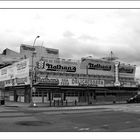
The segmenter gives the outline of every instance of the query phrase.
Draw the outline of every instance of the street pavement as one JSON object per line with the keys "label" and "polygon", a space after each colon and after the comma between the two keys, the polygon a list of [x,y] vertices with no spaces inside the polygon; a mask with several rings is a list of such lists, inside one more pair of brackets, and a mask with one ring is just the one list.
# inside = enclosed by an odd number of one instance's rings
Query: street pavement
{"label": "street pavement", "polygon": [[[57,111],[61,111],[78,110],[86,110],[88,111],[93,110],[91,111],[95,110],[98,111],[96,110],[100,110],[102,109],[108,111],[106,110],[119,111],[133,113],[140,113],[140,104],[111,104],[107,105],[107,104],[100,105],[96,105],[82,106],[76,106],[60,107],[62,106],[56,107],[50,107],[42,106],[41,104],[37,104],[37,106],[35,107],[30,107],[30,104],[29,103],[13,102],[6,102],[4,106],[3,104],[3,107],[7,107],[7,110],[9,107],[11,111],[12,107],[13,109],[17,108],[20,109],[20,108],[25,110],[26,108],[26,110],[41,111],[53,111],[53,112]],[[2,110],[2,109],[0,110],[1,112]]]}
{"label": "street pavement", "polygon": [[8,102],[6,102],[5,105],[1,105],[0,108],[0,132],[140,132],[140,104],[121,104],[99,105],[81,106],[61,107],[44,107],[40,106],[36,107],[30,107],[30,104],[26,103]]}
{"label": "street pavement", "polygon": [[11,102],[7,101],[3,107],[18,108],[20,108],[28,110],[32,110],[45,111],[56,111],[60,110],[58,111],[64,110],[68,111],[69,110],[83,110],[98,109],[103,109],[108,108],[109,110],[110,106],[112,109],[112,106],[120,105],[120,106],[123,104],[114,104],[116,105],[111,104],[107,105],[108,104],[101,104],[93,105],[77,106],[62,106],[52,107],[54,106],[50,107],[46,106],[42,104],[36,104],[36,106],[32,107],[31,108],[30,103],[13,102]]}

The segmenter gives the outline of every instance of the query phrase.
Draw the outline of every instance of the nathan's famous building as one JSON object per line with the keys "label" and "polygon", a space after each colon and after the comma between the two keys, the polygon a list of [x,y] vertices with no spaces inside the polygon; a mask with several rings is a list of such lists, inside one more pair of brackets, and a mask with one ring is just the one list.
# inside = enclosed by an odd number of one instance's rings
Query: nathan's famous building
{"label": "nathan's famous building", "polygon": [[[125,64],[115,60],[112,56],[107,58],[101,59],[95,59],[91,57],[84,57],[80,60],[64,59],[59,58],[59,50],[55,49],[47,48],[39,46],[35,46],[35,48],[29,45],[22,44],[20,47],[20,53],[16,53],[11,50],[7,49],[4,50],[0,57],[3,58],[3,57],[11,59],[11,60],[5,62],[5,66],[1,67],[0,72],[0,78],[1,96],[4,96],[7,100],[23,102],[30,102],[32,97],[33,102],[48,103],[52,103],[59,100],[68,102],[91,103],[103,101],[124,100],[130,96],[137,94],[138,88],[136,84],[135,77],[136,65]],[[31,93],[31,89],[30,85],[32,80],[33,86],[33,91],[32,96]],[[32,60],[32,54],[34,54],[33,61]],[[33,62],[33,67],[31,66]],[[4,58],[3,63],[5,59]]]}

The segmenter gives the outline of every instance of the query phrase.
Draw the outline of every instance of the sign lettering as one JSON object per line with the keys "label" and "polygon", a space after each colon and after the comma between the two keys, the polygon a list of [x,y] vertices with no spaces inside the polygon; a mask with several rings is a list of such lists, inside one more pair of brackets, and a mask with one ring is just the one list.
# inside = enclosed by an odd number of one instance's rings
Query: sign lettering
{"label": "sign lettering", "polygon": [[27,62],[25,61],[22,62],[17,64],[17,70],[25,69],[27,65]]}
{"label": "sign lettering", "polygon": [[52,85],[58,85],[59,84],[59,80],[57,79],[49,79],[46,77],[37,77],[36,80],[36,82],[40,83],[44,83]]}
{"label": "sign lettering", "polygon": [[65,78],[62,78],[60,84],[61,85],[68,86],[69,84],[69,80]]}
{"label": "sign lettering", "polygon": [[135,71],[133,70],[135,69],[131,68],[120,67],[119,69],[119,73],[133,73]]}
{"label": "sign lettering", "polygon": [[107,71],[111,71],[111,65],[105,65],[97,63],[98,64],[88,63],[88,67],[89,65],[88,69],[101,70]]}
{"label": "sign lettering", "polygon": [[104,80],[95,80],[91,79],[77,78],[73,78],[72,80],[72,84],[75,85],[76,84],[80,86],[104,86]]}
{"label": "sign lettering", "polygon": [[60,64],[54,65],[56,64],[52,64],[42,61],[41,61],[37,63],[37,67],[40,69],[45,69],[51,71],[56,71],[69,72],[76,72],[76,67],[74,66],[68,66],[64,65],[66,66]]}

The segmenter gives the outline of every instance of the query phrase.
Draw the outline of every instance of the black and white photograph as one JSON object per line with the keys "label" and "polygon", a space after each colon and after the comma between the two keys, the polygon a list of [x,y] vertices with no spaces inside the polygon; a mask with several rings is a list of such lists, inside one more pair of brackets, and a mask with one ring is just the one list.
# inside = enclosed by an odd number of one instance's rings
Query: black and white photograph
{"label": "black and white photograph", "polygon": [[80,135],[86,132],[110,132],[140,132],[140,9],[130,8],[74,8],[68,6],[61,8],[0,8],[0,132],[83,132],[78,134]]}

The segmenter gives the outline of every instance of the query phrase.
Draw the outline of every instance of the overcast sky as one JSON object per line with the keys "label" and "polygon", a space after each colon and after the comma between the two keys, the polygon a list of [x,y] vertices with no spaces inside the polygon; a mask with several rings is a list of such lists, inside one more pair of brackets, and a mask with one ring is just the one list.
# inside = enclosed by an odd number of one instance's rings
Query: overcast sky
{"label": "overcast sky", "polygon": [[34,40],[37,35],[41,37],[36,41],[36,45],[42,45],[46,47],[54,48],[59,49],[60,57],[76,59],[80,59],[81,57],[92,56],[96,58],[100,58],[108,55],[110,51],[113,51],[115,55],[125,62],[133,65],[137,65],[137,71],[136,76],[140,78],[140,9],[27,9],[0,9],[0,53],[4,48],[9,48],[15,51],[19,52],[19,48],[21,43],[32,45]]}

